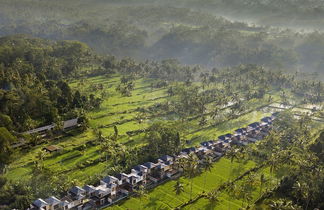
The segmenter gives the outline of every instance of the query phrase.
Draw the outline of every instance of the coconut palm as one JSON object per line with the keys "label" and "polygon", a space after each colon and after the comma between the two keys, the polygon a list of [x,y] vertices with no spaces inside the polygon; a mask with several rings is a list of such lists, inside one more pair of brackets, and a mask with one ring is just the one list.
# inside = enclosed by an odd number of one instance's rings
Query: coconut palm
{"label": "coconut palm", "polygon": [[209,199],[211,209],[215,209],[214,208],[220,200],[219,199],[219,192],[217,191],[213,191],[207,194],[208,201]]}
{"label": "coconut palm", "polygon": [[[233,163],[234,159],[235,159],[239,156],[237,156],[238,152],[238,149],[234,147],[231,148],[231,149],[227,151],[226,156],[228,156],[228,159],[229,157],[231,163],[230,168],[228,179],[228,181],[230,181],[232,168]],[[230,201],[228,204],[228,209],[230,209]]]}
{"label": "coconut palm", "polygon": [[184,171],[187,177],[191,180],[190,189],[190,200],[192,199],[192,195],[193,179],[198,172],[198,158],[195,153],[191,153],[186,160],[185,164]]}
{"label": "coconut palm", "polygon": [[260,177],[260,190],[259,195],[260,197],[263,189],[264,184],[268,181],[267,180],[264,175],[265,174],[261,174]]}
{"label": "coconut palm", "polygon": [[204,191],[205,189],[206,184],[207,172],[211,172],[211,170],[213,167],[213,160],[210,156],[206,156],[203,160],[203,168],[205,172],[204,183]]}
{"label": "coconut palm", "polygon": [[177,196],[178,195],[180,195],[183,191],[184,193],[184,187],[182,183],[181,184],[180,180],[177,180],[176,184],[174,186],[174,190]]}
{"label": "coconut palm", "polygon": [[137,190],[134,190],[135,195],[140,199],[140,205],[141,203],[140,208],[141,209],[143,209],[142,202],[142,200],[145,196],[146,198],[147,192],[144,186],[142,185],[141,184]]}
{"label": "coconut palm", "polygon": [[270,209],[279,210],[297,210],[302,209],[297,206],[293,205],[292,201],[288,201],[283,199],[279,199],[279,200],[270,201],[272,202],[268,205],[272,208]]}

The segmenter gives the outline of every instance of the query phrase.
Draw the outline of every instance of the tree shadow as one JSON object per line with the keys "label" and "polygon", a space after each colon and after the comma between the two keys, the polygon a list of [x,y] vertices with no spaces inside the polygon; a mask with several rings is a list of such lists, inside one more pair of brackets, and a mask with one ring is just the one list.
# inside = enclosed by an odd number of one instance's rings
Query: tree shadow
{"label": "tree shadow", "polygon": [[245,170],[244,165],[242,163],[238,163],[240,164],[236,167],[233,167],[231,173],[233,175],[238,176],[242,174]]}
{"label": "tree shadow", "polygon": [[149,201],[145,206],[145,208],[152,209],[157,206],[157,201],[160,200],[156,197],[151,197],[150,196]]}
{"label": "tree shadow", "polygon": [[218,206],[219,201],[211,201],[207,199],[208,201],[208,205],[207,203],[204,207],[204,209],[208,210],[212,210],[216,209],[217,204]]}

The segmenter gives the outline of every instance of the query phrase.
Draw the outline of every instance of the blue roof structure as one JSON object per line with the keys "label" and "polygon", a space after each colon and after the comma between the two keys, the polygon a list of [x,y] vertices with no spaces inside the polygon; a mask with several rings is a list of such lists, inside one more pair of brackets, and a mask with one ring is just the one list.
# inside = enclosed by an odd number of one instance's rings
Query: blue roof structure
{"label": "blue roof structure", "polygon": [[267,123],[271,122],[271,117],[265,117],[261,119],[262,122],[266,122]]}
{"label": "blue roof structure", "polygon": [[260,126],[260,123],[259,122],[255,122],[253,123],[248,125],[249,127],[256,128]]}
{"label": "blue roof structure", "polygon": [[147,162],[142,165],[146,166],[149,170],[150,169],[155,167],[155,164],[151,162]]}
{"label": "blue roof structure", "polygon": [[220,136],[217,138],[223,141],[227,140],[226,139],[225,135],[221,135],[223,136]]}

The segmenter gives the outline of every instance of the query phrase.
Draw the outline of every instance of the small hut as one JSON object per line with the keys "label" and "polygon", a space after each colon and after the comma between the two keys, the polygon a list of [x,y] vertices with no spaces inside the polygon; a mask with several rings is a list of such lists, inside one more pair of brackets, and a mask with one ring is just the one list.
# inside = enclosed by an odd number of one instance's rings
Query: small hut
{"label": "small hut", "polygon": [[43,150],[47,151],[45,152],[50,152],[50,153],[59,151],[62,149],[60,147],[53,145],[49,145],[51,146],[44,147]]}

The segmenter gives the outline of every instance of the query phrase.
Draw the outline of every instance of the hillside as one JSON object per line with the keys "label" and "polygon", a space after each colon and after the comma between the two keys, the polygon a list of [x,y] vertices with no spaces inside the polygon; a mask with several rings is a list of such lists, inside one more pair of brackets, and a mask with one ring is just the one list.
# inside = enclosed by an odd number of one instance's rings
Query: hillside
{"label": "hillside", "polygon": [[[141,60],[149,59],[160,60],[168,58],[176,58],[184,64],[199,64],[210,67],[216,66],[220,67],[233,66],[241,64],[254,63],[271,68],[285,70],[323,73],[323,63],[324,40],[322,32],[314,32],[304,33],[286,29],[288,24],[284,21],[296,20],[289,15],[297,15],[299,19],[308,16],[307,21],[320,21],[322,4],[317,1],[312,1],[308,4],[297,1],[275,1],[268,3],[261,1],[232,1],[225,4],[221,1],[198,3],[194,1],[178,1],[164,4],[156,1],[95,1],[75,1],[63,2],[23,0],[18,3],[14,1],[1,0],[1,26],[0,35],[7,35],[19,33],[30,34],[39,37],[56,40],[78,40],[84,42],[102,54],[109,54],[121,57],[129,56]],[[236,15],[241,20],[240,15],[255,14],[248,25],[245,21],[235,21],[222,17],[223,13]],[[281,28],[271,27],[261,21],[259,27],[253,24],[262,19],[281,23],[285,26]],[[268,11],[275,12],[271,17]],[[321,24],[317,24],[314,28],[318,29]],[[297,13],[289,12],[298,9]],[[281,18],[277,22],[274,18]]]}
{"label": "hillside", "polygon": [[[217,139],[219,135],[231,133],[238,128],[246,126],[274,112],[281,103],[286,107],[291,107],[287,112],[303,116],[303,112],[310,113],[315,121],[310,124],[314,133],[322,128],[321,119],[323,115],[320,109],[312,112],[303,107],[312,104],[320,104],[323,100],[323,84],[319,81],[311,80],[308,74],[286,74],[279,71],[267,70],[257,65],[240,65],[232,68],[216,69],[203,69],[198,66],[185,66],[174,60],[136,62],[130,58],[120,59],[110,56],[99,56],[84,44],[76,41],[51,41],[20,35],[0,38],[1,78],[1,130],[0,141],[3,146],[1,160],[3,171],[0,198],[1,204],[6,208],[26,208],[34,199],[52,196],[62,197],[73,185],[98,184],[99,179],[107,175],[115,175],[122,171],[128,171],[137,164],[152,161],[165,154],[175,154],[187,147],[197,146],[204,141]],[[34,133],[28,134],[23,131],[54,123],[60,126],[61,121],[70,119],[79,117],[80,127],[70,130],[63,130],[58,126],[55,130],[40,134]],[[259,161],[249,156],[251,162],[246,165],[246,171]],[[235,201],[237,207],[245,205],[244,199],[237,197]],[[225,175],[209,189],[214,188],[230,176]],[[49,146],[59,148],[58,152],[45,152]],[[229,167],[231,161],[225,158],[219,164]],[[186,203],[187,195],[181,199],[173,205],[180,205]],[[200,187],[195,187],[194,196],[202,192]],[[133,199],[125,203],[126,207],[137,201]],[[234,170],[239,170],[242,164],[237,164]],[[305,125],[299,123],[285,126],[294,126]],[[307,117],[301,120],[310,123]],[[283,121],[295,122],[290,118]],[[299,131],[294,138],[299,139]],[[228,195],[224,194],[222,198],[227,199]],[[170,190],[170,184],[166,184],[167,189]],[[198,184],[203,179],[198,177]],[[224,174],[231,173],[225,169]],[[169,202],[165,200],[158,203]]]}

